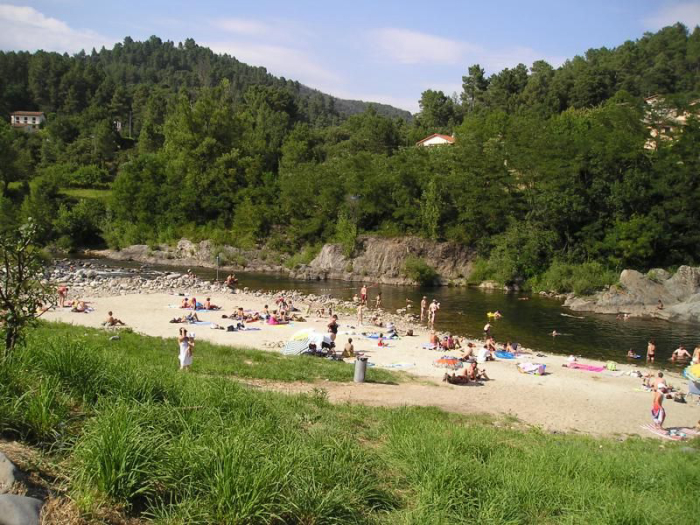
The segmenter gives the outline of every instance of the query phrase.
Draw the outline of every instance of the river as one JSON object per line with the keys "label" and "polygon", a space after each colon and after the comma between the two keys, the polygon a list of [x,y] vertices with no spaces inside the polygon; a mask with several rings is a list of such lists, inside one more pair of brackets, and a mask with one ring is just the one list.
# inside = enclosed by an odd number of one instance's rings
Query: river
{"label": "river", "polygon": [[[662,366],[672,366],[668,359],[672,352],[682,342],[690,352],[700,341],[698,324],[676,323],[650,319],[616,320],[616,316],[574,312],[562,307],[560,301],[534,295],[505,293],[499,290],[484,290],[476,288],[418,287],[368,284],[371,306],[377,293],[381,291],[383,307],[392,311],[406,306],[406,299],[410,299],[414,306],[411,311],[418,313],[421,299],[425,295],[429,301],[435,298],[440,304],[436,325],[437,330],[473,337],[480,337],[487,319],[486,313],[499,310],[504,317],[492,322],[492,333],[498,341],[513,341],[543,353],[551,352],[577,355],[596,359],[626,361],[626,353],[630,348],[644,357],[648,340],[653,337],[657,344],[657,363]],[[291,279],[283,275],[237,272],[240,286],[256,290],[295,290],[349,300],[358,292],[362,284],[340,281],[307,281]],[[88,262],[113,268],[142,268],[142,263],[104,259],[82,259],[81,263]],[[186,272],[187,267],[149,265],[143,273],[169,271]],[[216,279],[216,270],[207,268],[192,268],[201,279]],[[551,337],[553,329],[562,335]]]}

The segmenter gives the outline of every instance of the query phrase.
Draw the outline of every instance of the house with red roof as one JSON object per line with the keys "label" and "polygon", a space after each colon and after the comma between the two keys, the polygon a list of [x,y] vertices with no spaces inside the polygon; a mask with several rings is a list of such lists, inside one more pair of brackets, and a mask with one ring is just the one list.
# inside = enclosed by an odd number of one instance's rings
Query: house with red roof
{"label": "house with red roof", "polygon": [[420,146],[425,147],[443,145],[449,145],[454,144],[455,140],[453,136],[446,135],[442,134],[433,134],[429,136],[416,143],[416,146]]}
{"label": "house with red roof", "polygon": [[47,120],[43,112],[29,111],[17,111],[10,114],[10,122],[13,128],[20,129],[29,132],[34,132],[39,130],[41,125]]}

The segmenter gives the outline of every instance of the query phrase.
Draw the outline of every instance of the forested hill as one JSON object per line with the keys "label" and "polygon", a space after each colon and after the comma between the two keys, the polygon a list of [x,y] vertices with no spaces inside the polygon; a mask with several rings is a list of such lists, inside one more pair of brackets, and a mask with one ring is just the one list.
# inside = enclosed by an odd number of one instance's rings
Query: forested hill
{"label": "forested hill", "polygon": [[[240,101],[249,86],[270,86],[282,89],[293,97],[299,115],[314,125],[334,125],[345,117],[366,111],[370,102],[339,99],[291,80],[273,76],[263,67],[250,66],[228,55],[219,55],[189,39],[179,45],[153,36],[145,42],[138,42],[128,37],[109,50],[104,48],[89,54],[82,52],[73,56],[42,52],[0,53],[0,115],[4,120],[11,111],[20,108],[51,112],[62,111],[73,113],[81,111],[89,105],[95,95],[103,102],[119,86],[127,94],[143,92],[145,88],[157,87],[174,94],[182,88],[190,90],[217,85],[227,78],[233,102]],[[377,112],[390,118],[398,117],[409,121],[412,115],[407,111],[383,104],[375,104]],[[137,116],[140,109],[137,105],[134,109]]]}
{"label": "forested hill", "polygon": [[[487,76],[479,65],[465,66],[462,92],[455,97],[432,89],[422,93],[419,112],[412,121],[384,116],[378,106],[343,118],[342,104],[318,92],[202,48],[190,40],[179,46],[153,38],[140,44],[127,39],[112,50],[74,56],[43,53],[0,53],[0,112],[36,108],[47,112],[48,121],[38,133],[25,133],[0,124],[0,229],[11,227],[30,216],[40,221],[43,242],[69,248],[91,244],[125,245],[176,241],[182,236],[241,246],[261,246],[308,260],[323,242],[338,241],[352,255],[358,234],[394,236],[417,235],[469,245],[478,255],[475,277],[522,282],[562,291],[605,281],[621,268],[643,269],[700,263],[700,55],[700,29],[677,24],[612,49],[593,49],[555,68],[543,61],[513,67]],[[454,145],[434,148],[415,147],[417,141],[433,133],[455,134]]]}

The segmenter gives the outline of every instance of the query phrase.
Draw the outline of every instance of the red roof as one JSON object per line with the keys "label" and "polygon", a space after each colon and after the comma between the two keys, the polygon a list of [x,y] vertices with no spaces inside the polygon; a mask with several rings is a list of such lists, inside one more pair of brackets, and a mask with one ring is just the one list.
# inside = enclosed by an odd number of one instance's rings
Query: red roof
{"label": "red roof", "polygon": [[43,112],[31,111],[17,111],[12,113],[11,112],[11,116],[43,116],[44,114]]}
{"label": "red roof", "polygon": [[454,137],[448,135],[440,134],[433,134],[416,143],[416,145],[419,145],[431,139],[436,137],[441,138],[447,141],[448,143],[453,144],[455,141]]}

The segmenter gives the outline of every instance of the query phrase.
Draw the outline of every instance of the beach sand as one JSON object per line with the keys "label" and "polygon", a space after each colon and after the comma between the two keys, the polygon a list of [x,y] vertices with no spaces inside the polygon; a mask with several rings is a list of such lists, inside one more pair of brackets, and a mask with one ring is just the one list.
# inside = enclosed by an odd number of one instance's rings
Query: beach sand
{"label": "beach sand", "polygon": [[[446,352],[421,348],[428,340],[428,330],[423,326],[414,327],[415,336],[389,341],[389,348],[378,348],[376,340],[363,337],[360,333],[382,330],[371,326],[358,327],[354,316],[339,314],[340,331],[336,343],[341,350],[348,337],[352,337],[356,351],[366,352],[375,367],[387,367],[399,363],[409,365],[398,369],[417,376],[417,380],[395,385],[368,383],[359,384],[324,381],[314,384],[259,384],[255,385],[291,393],[318,387],[324,388],[333,402],[356,402],[370,405],[391,406],[415,405],[430,406],[461,413],[483,413],[514,416],[523,422],[550,431],[587,433],[597,435],[619,435],[636,434],[653,437],[639,426],[650,422],[652,394],[639,391],[641,379],[627,375],[617,376],[607,371],[599,373],[563,368],[568,356],[555,355],[491,362],[478,366],[485,367],[491,379],[480,386],[473,385],[459,386],[441,382],[446,369],[433,366],[433,362]],[[136,332],[152,336],[176,338],[180,325],[168,323],[174,317],[182,315],[184,311],[174,306],[179,305],[182,296],[164,293],[143,293],[106,297],[85,298],[96,310],[90,314],[73,313],[68,309],[47,312],[44,319],[99,328],[110,310]],[[220,344],[280,352],[265,346],[287,340],[299,329],[312,328],[325,333],[328,319],[305,315],[307,304],[296,304],[308,322],[277,326],[254,323],[261,331],[231,332],[211,329],[207,326],[186,325],[198,339]],[[261,310],[266,299],[241,292],[234,294],[211,295],[212,303],[222,306],[222,311],[197,311],[199,318],[226,326],[228,321],[220,317],[238,307],[254,311]],[[666,426],[694,426],[700,418],[700,407],[694,402],[683,404],[666,399]],[[523,361],[546,364],[547,375],[536,376],[519,373],[515,364]],[[687,383],[677,372],[666,372],[667,382],[687,393]],[[622,364],[617,369],[627,372],[637,367]],[[581,363],[599,365],[603,363],[580,358]],[[177,356],[177,346],[173,343],[173,356]],[[206,298],[199,292],[198,301]],[[196,356],[193,370],[196,374]],[[644,371],[643,362],[638,370]],[[458,350],[449,353],[460,355]]]}

